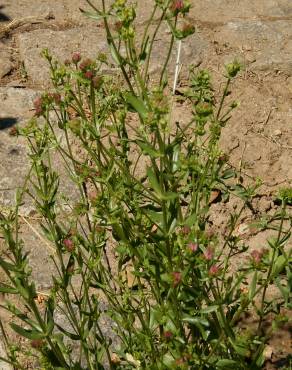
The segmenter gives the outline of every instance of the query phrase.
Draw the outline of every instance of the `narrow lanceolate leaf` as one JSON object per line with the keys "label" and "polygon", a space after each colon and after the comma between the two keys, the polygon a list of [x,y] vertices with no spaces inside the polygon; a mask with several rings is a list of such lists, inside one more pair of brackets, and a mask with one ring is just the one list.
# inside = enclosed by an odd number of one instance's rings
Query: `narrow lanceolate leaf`
{"label": "narrow lanceolate leaf", "polygon": [[0,285],[0,292],[3,293],[12,294],[16,294],[18,293],[17,289],[14,288],[9,286],[4,285]]}
{"label": "narrow lanceolate leaf", "polygon": [[236,361],[228,359],[220,359],[216,364],[216,368],[221,369],[236,369],[236,365],[238,365],[238,363]]}
{"label": "narrow lanceolate leaf", "polygon": [[200,310],[199,312],[202,314],[206,314],[217,311],[218,307],[218,305],[211,305],[213,306],[209,306]]}
{"label": "narrow lanceolate leaf", "polygon": [[272,273],[272,277],[274,278],[278,276],[283,270],[285,266],[288,262],[288,260],[284,255],[279,255],[274,263]]}
{"label": "narrow lanceolate leaf", "polygon": [[140,148],[143,152],[145,154],[149,155],[151,157],[158,158],[162,156],[162,154],[153,147],[150,143],[146,143],[140,140],[136,140],[136,143]]}
{"label": "narrow lanceolate leaf", "polygon": [[125,95],[125,98],[127,102],[142,118],[146,118],[147,114],[148,114],[148,110],[143,100],[137,97],[132,94],[129,93]]}
{"label": "narrow lanceolate leaf", "polygon": [[249,300],[252,300],[254,297],[256,289],[256,287],[258,279],[257,271],[255,271],[250,287],[249,292]]}
{"label": "narrow lanceolate leaf", "polygon": [[154,190],[157,195],[161,198],[163,191],[160,186],[158,181],[154,172],[151,168],[148,168],[147,170],[147,174],[150,184]]}
{"label": "narrow lanceolate leaf", "polygon": [[81,9],[80,10],[83,14],[89,18],[96,20],[101,20],[107,17],[107,14],[105,14],[101,12],[99,14],[86,11],[85,11]]}
{"label": "narrow lanceolate leaf", "polygon": [[30,340],[41,339],[45,338],[45,334],[36,330],[33,330],[25,329],[14,323],[10,323],[10,325],[15,332],[23,337],[30,339]]}

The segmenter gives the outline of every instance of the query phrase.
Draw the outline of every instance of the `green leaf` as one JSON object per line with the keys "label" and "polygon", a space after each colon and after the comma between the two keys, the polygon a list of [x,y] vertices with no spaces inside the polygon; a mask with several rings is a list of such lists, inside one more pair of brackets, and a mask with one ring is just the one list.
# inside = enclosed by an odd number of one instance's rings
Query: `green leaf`
{"label": "green leaf", "polygon": [[195,220],[196,221],[198,217],[198,214],[199,213],[195,212],[193,213],[189,216],[187,218],[184,222],[184,225],[191,227],[195,224]]}
{"label": "green leaf", "polygon": [[36,330],[33,330],[25,329],[14,323],[10,323],[11,328],[18,334],[22,336],[23,337],[30,339],[30,340],[41,339],[45,338],[45,334]]}
{"label": "green leaf", "polygon": [[6,272],[6,270],[11,271],[17,272],[18,270],[18,269],[15,265],[5,261],[4,259],[0,257],[0,265]]}
{"label": "green leaf", "polygon": [[237,361],[232,360],[228,359],[223,359],[219,360],[216,364],[216,367],[220,369],[236,369],[235,365],[239,364],[237,362]]}
{"label": "green leaf", "polygon": [[276,260],[274,263],[273,268],[272,277],[274,278],[278,276],[283,270],[288,261],[288,260],[284,255],[280,255]]}
{"label": "green leaf", "polygon": [[127,103],[131,105],[134,110],[143,118],[146,118],[148,111],[147,107],[145,105],[143,100],[133,95],[133,94],[128,93],[125,95],[125,99]]}
{"label": "green leaf", "polygon": [[119,56],[116,51],[111,42],[109,44],[110,51],[113,59],[116,64],[119,65],[121,64]]}
{"label": "green leaf", "polygon": [[9,286],[3,285],[0,286],[0,291],[1,293],[16,294],[18,293],[17,289],[14,288]]}
{"label": "green leaf", "polygon": [[61,326],[56,323],[57,328],[64,334],[69,338],[73,340],[79,340],[81,339],[80,336],[73,333],[71,333],[65,329]]}
{"label": "green leaf", "polygon": [[100,12],[99,14],[86,11],[85,11],[81,9],[80,9],[83,14],[89,18],[96,20],[98,20],[98,21],[103,19],[107,17],[107,15]]}
{"label": "green leaf", "polygon": [[218,305],[213,305],[208,307],[207,307],[200,310],[199,313],[204,314],[206,314],[217,311],[218,307]]}
{"label": "green leaf", "polygon": [[209,326],[209,322],[205,319],[200,317],[188,316],[188,315],[183,317],[182,321],[185,322],[193,324],[197,325],[195,324],[199,323],[207,327]]}
{"label": "green leaf", "polygon": [[221,177],[223,177],[221,178],[225,180],[227,179],[235,177],[235,171],[231,169],[226,169],[228,170],[224,171]]}
{"label": "green leaf", "polygon": [[175,199],[179,197],[179,194],[174,192],[168,192],[166,193],[162,193],[161,195],[161,199],[170,201]]}
{"label": "green leaf", "polygon": [[169,353],[167,353],[163,356],[163,360],[162,361],[164,366],[165,364],[166,368],[173,369],[174,364],[174,360],[173,356]]}
{"label": "green leaf", "polygon": [[153,147],[150,143],[146,143],[140,140],[136,140],[136,144],[140,147],[144,154],[148,154],[151,158],[158,158],[162,156],[162,154]]}
{"label": "green leaf", "polygon": [[150,184],[156,193],[159,197],[160,199],[162,196],[162,190],[159,184],[155,174],[154,175],[154,171],[150,168],[147,169],[147,174]]}
{"label": "green leaf", "polygon": [[249,300],[252,300],[254,297],[256,289],[256,287],[258,279],[258,275],[257,271],[255,271],[253,277],[252,281],[250,285],[249,294]]}

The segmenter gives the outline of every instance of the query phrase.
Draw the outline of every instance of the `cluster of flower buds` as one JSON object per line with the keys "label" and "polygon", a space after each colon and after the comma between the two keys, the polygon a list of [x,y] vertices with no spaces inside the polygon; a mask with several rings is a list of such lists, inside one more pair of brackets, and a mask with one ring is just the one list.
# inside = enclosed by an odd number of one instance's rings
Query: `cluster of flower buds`
{"label": "cluster of flower buds", "polygon": [[60,105],[60,104],[62,100],[61,96],[59,93],[53,92],[55,93],[47,93],[40,96],[35,99],[33,103],[35,112],[35,116],[39,117],[45,113],[46,107],[47,107],[53,104]]}
{"label": "cluster of flower buds", "polygon": [[65,62],[66,65],[70,65],[72,62],[81,72],[83,77],[88,80],[92,82],[92,84],[95,89],[99,89],[101,86],[103,82],[103,78],[102,77],[97,75],[96,72],[95,63],[92,59],[87,58],[83,60],[82,59],[80,52],[76,52],[72,54],[71,62],[68,58]]}
{"label": "cluster of flower buds", "polygon": [[252,262],[253,262],[257,265],[261,263],[262,261],[263,256],[267,253],[267,250],[263,248],[260,250],[253,250],[250,255],[251,257]]}
{"label": "cluster of flower buds", "polygon": [[40,116],[44,113],[45,108],[44,101],[42,97],[39,97],[35,99],[33,103],[35,111],[35,115],[39,117]]}

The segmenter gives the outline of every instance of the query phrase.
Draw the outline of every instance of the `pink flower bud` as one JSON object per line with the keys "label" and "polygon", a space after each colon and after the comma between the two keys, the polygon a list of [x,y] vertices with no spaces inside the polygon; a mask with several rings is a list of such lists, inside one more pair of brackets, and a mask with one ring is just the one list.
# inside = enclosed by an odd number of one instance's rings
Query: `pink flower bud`
{"label": "pink flower bud", "polygon": [[214,255],[214,251],[213,248],[209,247],[203,252],[203,254],[204,258],[209,261],[213,259]]}
{"label": "pink flower bud", "polygon": [[218,274],[220,271],[219,267],[215,265],[212,265],[209,270],[209,275],[213,276]]}
{"label": "pink flower bud", "polygon": [[188,245],[188,249],[192,252],[196,252],[198,249],[198,244],[196,243],[190,242]]}
{"label": "pink flower bud", "polygon": [[175,13],[179,12],[180,11],[184,8],[184,1],[182,0],[173,0],[171,7],[171,10]]}
{"label": "pink flower bud", "polygon": [[65,248],[68,252],[72,252],[74,249],[74,244],[72,240],[67,238],[68,239],[64,239],[63,243],[65,247]]}
{"label": "pink flower bud", "polygon": [[267,252],[265,249],[260,249],[262,250],[253,250],[251,253],[251,257],[253,261],[257,264],[259,264],[262,260],[263,255]]}
{"label": "pink flower bud", "polygon": [[173,286],[175,287],[179,285],[182,279],[182,275],[181,272],[172,272]]}

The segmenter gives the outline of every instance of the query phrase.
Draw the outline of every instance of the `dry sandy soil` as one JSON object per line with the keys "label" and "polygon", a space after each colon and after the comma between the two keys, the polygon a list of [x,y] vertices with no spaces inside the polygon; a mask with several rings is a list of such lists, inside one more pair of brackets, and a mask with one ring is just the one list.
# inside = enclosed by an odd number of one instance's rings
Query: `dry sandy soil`
{"label": "dry sandy soil", "polygon": [[[292,0],[194,0],[187,20],[196,26],[198,32],[183,44],[182,55],[183,68],[179,84],[183,85],[184,72],[190,63],[209,69],[213,75],[215,85],[220,88],[224,63],[231,61],[236,57],[245,66],[243,71],[232,87],[235,98],[241,103],[229,124],[224,130],[221,142],[222,147],[230,156],[230,163],[240,169],[246,178],[261,177],[263,184],[254,205],[256,213],[273,212],[277,206],[274,202],[276,191],[283,186],[291,186],[292,182],[292,36]],[[62,61],[69,57],[73,51],[80,51],[84,56],[95,57],[98,52],[106,50],[102,27],[80,15],[79,7],[86,8],[85,0],[2,0],[0,7],[0,210],[13,204],[15,189],[20,186],[28,168],[26,142],[9,135],[9,130],[14,124],[23,125],[33,114],[33,100],[48,84],[48,69],[39,52],[47,46],[53,54]],[[41,251],[38,238],[24,223],[23,235],[29,242],[32,266],[40,288],[46,290],[50,285],[50,266],[44,263],[48,258],[46,251]],[[285,357],[292,356],[291,339],[291,327],[271,341],[272,354],[266,368],[280,368],[285,365]],[[137,30],[141,30],[151,8],[152,0],[138,0]],[[220,228],[224,222],[224,216],[234,206],[217,203],[214,207],[214,227]],[[163,37],[155,42],[153,76],[160,65],[161,56],[165,51],[166,43]],[[266,234],[248,235],[248,242],[253,247],[262,246],[266,239]],[[31,204],[23,206],[23,216],[29,216],[33,211]],[[176,116],[183,119],[184,107],[176,106]],[[165,29],[165,39],[169,35]]]}

